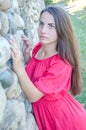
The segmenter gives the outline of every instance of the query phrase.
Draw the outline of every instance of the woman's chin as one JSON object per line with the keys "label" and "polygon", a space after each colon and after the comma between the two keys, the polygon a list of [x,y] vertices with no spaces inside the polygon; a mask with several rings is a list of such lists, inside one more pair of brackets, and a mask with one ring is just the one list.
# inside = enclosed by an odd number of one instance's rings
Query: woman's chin
{"label": "woman's chin", "polygon": [[47,44],[48,42],[46,40],[40,39],[40,42],[44,44]]}

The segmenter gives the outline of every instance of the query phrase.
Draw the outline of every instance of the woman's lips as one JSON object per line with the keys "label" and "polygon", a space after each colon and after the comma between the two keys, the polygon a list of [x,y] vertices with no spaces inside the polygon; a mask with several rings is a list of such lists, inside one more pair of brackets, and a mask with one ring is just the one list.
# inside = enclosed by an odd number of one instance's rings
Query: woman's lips
{"label": "woman's lips", "polygon": [[46,39],[48,37],[44,36],[40,36],[41,39]]}

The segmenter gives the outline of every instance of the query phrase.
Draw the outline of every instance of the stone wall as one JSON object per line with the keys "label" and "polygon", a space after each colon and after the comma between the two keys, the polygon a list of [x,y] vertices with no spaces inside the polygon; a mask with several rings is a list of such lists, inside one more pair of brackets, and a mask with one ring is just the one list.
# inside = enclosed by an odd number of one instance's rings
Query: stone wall
{"label": "stone wall", "polygon": [[[15,38],[16,41],[21,51],[22,49],[23,42],[20,35],[25,33],[33,45],[33,47],[38,40],[37,29],[39,17],[40,12],[45,5],[43,0],[0,0],[0,130],[38,130],[33,113],[31,103],[29,102],[21,89],[18,79],[15,73],[13,72],[12,67],[11,52],[10,45],[8,41],[11,38]],[[24,61],[23,54],[22,56],[22,60]],[[21,53],[22,55],[22,50]]]}
{"label": "stone wall", "polygon": [[18,0],[19,4],[19,8],[21,11],[21,16],[23,17],[25,24],[26,29],[28,29],[29,35],[30,36],[28,36],[31,41],[33,44],[34,46],[38,41],[38,37],[37,32],[39,17],[40,11],[45,7],[44,0]]}

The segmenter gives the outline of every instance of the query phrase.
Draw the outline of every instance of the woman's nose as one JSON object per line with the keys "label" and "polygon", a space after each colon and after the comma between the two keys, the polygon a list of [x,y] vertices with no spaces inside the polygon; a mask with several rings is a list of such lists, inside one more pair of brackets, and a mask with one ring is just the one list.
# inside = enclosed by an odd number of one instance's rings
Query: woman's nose
{"label": "woman's nose", "polygon": [[45,25],[41,28],[41,32],[44,33],[48,31],[48,29],[46,25]]}

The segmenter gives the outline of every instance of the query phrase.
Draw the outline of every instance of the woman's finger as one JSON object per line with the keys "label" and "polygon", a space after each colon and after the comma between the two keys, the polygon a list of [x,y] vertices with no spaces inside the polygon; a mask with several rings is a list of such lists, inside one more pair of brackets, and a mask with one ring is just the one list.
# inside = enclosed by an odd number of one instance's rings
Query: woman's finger
{"label": "woman's finger", "polygon": [[16,39],[10,39],[9,43],[11,44],[11,48],[12,52],[11,51],[12,55],[12,58],[15,59],[15,57],[19,56],[20,54],[20,50],[15,40]]}
{"label": "woman's finger", "polygon": [[22,35],[21,38],[26,41],[28,41],[28,38],[26,36]]}
{"label": "woman's finger", "polygon": [[19,49],[19,48],[15,40],[16,39],[10,39],[9,43],[12,44],[10,45],[14,47],[12,48],[15,48],[17,52]]}
{"label": "woman's finger", "polygon": [[31,44],[29,40],[25,35],[21,35],[21,37],[25,43],[26,44],[28,45]]}
{"label": "woman's finger", "polygon": [[11,48],[12,52],[11,52],[15,58],[15,56],[16,56],[18,52],[16,48],[12,45],[11,44]]}

